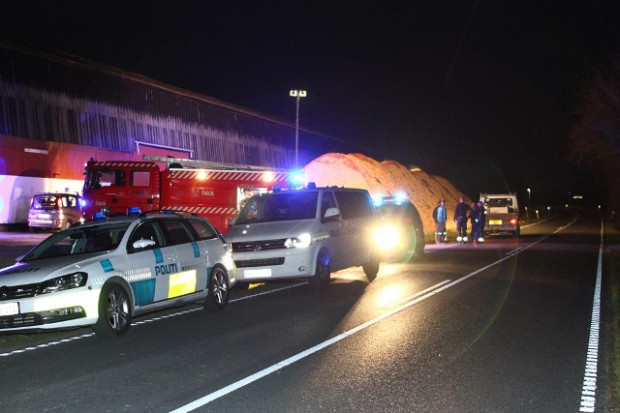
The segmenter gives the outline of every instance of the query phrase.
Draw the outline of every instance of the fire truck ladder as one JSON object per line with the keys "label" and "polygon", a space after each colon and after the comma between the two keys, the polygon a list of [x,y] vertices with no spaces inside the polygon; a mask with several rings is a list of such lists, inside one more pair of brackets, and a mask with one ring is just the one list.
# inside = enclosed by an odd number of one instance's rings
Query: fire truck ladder
{"label": "fire truck ladder", "polygon": [[270,171],[275,172],[288,173],[289,171],[282,169],[259,166],[234,164],[199,160],[191,159],[168,157],[153,156],[149,155],[144,155],[142,160],[149,161],[162,162],[166,163],[166,169],[176,169],[180,167],[186,167],[208,169],[225,169],[234,170],[257,171]]}

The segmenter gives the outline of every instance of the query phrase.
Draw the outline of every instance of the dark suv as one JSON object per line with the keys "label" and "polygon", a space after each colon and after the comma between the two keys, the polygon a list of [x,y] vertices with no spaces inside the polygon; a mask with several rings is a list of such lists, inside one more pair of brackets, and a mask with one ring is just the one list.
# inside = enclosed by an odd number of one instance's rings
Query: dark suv
{"label": "dark suv", "polygon": [[383,249],[382,260],[389,261],[406,262],[418,258],[424,254],[424,249],[425,245],[423,224],[416,207],[406,197],[392,196],[386,197],[374,198],[374,203],[385,229],[387,233],[385,237],[386,241],[385,248]]}

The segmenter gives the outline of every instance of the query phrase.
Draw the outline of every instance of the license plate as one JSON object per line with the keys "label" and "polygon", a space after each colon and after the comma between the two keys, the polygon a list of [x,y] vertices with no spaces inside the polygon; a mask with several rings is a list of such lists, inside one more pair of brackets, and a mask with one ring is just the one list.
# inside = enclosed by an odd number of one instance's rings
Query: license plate
{"label": "license plate", "polygon": [[38,214],[38,218],[41,219],[50,219],[50,214]]}
{"label": "license plate", "polygon": [[258,278],[271,277],[272,273],[271,269],[259,269],[257,270],[245,270],[244,273],[244,277],[247,278]]}
{"label": "license plate", "polygon": [[7,303],[4,303],[0,304],[0,316],[10,316],[19,314],[19,304],[16,302],[11,302]]}
{"label": "license plate", "polygon": [[489,220],[489,225],[502,225],[502,220]]}

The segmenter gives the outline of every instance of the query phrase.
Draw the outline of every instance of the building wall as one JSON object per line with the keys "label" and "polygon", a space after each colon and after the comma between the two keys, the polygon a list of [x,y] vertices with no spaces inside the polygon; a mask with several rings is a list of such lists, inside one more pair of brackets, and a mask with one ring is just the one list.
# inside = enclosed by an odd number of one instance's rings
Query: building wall
{"label": "building wall", "polygon": [[[295,127],[288,122],[186,90],[160,83],[139,75],[71,56],[43,53],[0,42],[0,224],[22,224],[26,222],[29,201],[33,193],[50,190],[81,191],[84,163],[91,157],[98,160],[141,159],[142,154],[175,156],[223,163],[272,167],[284,169],[293,167],[295,160]],[[302,128],[299,132],[299,161],[302,166],[326,151],[348,152],[357,150],[341,141]]]}
{"label": "building wall", "polygon": [[[160,83],[136,74],[82,60],[32,51],[0,42],[0,134],[44,141],[76,144],[111,149],[121,152],[136,152],[138,145],[144,143],[185,150],[196,159],[227,163],[287,168],[294,165],[294,125],[276,118],[192,92]],[[322,144],[329,150],[347,151],[346,143],[301,128],[300,133],[300,163],[304,164],[320,154]]]}

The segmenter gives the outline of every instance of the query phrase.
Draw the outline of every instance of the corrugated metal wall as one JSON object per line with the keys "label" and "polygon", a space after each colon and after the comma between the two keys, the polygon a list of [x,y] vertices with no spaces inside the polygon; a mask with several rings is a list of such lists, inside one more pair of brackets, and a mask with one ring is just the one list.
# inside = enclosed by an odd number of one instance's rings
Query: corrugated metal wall
{"label": "corrugated metal wall", "polygon": [[[44,54],[0,43],[0,134],[33,139],[92,146],[134,153],[138,142],[185,149],[192,152],[195,159],[250,165],[258,165],[287,168],[294,164],[294,126],[280,120],[184,90],[158,83],[134,74],[80,60]],[[302,165],[323,152],[336,150],[347,151],[344,143],[301,129],[299,158]],[[321,142],[325,142],[325,150],[321,151]],[[309,142],[308,149],[304,149],[304,142]]]}

